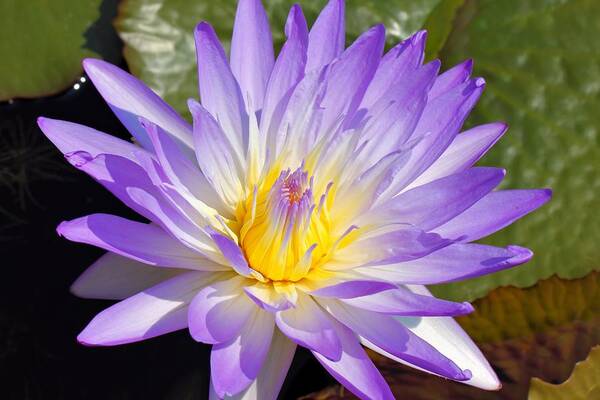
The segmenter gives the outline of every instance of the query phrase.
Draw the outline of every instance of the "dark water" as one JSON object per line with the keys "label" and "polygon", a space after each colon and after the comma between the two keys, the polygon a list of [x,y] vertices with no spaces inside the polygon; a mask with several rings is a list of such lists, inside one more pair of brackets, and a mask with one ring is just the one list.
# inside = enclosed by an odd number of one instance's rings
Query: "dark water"
{"label": "dark water", "polygon": [[[128,135],[88,80],[79,88],[50,98],[0,103],[0,255],[2,274],[0,280],[0,373],[1,399],[202,399],[206,397],[209,347],[193,341],[185,330],[141,343],[109,348],[88,348],[76,343],[76,337],[93,316],[113,302],[78,299],[69,293],[69,286],[84,269],[103,253],[100,249],[73,243],[58,237],[54,229],[62,221],[97,212],[111,213],[134,219],[139,218],[99,185],[66,163],[61,155],[42,134],[35,122],[39,115],[77,122],[126,139]],[[325,372],[305,351],[298,351],[281,398],[292,399],[323,387],[332,381]]]}

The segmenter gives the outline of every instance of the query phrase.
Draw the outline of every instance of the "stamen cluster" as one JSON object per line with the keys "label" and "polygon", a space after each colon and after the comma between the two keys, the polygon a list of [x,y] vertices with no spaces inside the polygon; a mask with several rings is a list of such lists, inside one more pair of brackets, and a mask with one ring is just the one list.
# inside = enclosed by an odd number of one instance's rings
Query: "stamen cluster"
{"label": "stamen cluster", "polygon": [[270,188],[255,191],[252,200],[252,205],[244,220],[240,236],[241,246],[252,268],[262,273],[265,278],[275,281],[296,281],[302,279],[308,273],[315,259],[313,252],[318,246],[321,254],[325,251],[327,241],[322,235],[328,231],[324,229],[321,217],[322,200],[318,209],[314,201],[313,189],[313,178],[308,176],[308,172],[301,167],[292,172],[290,169],[283,170]]}

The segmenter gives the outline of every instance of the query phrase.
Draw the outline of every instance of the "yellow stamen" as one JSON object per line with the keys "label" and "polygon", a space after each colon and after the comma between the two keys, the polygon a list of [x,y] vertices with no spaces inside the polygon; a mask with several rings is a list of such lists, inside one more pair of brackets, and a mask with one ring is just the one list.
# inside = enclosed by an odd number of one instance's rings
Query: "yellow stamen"
{"label": "yellow stamen", "polygon": [[268,174],[266,179],[254,189],[243,205],[239,207],[239,242],[251,267],[262,274],[266,278],[276,282],[290,281],[295,282],[305,277],[311,269],[326,257],[333,244],[329,235],[330,225],[327,199],[329,190],[315,197],[312,181],[302,167],[295,171],[285,170],[278,175],[274,173]]}

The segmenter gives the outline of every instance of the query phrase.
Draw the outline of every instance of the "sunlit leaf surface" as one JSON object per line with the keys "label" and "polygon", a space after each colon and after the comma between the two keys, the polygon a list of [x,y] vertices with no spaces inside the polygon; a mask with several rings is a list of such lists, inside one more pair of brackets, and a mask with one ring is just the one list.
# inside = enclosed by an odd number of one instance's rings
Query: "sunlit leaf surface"
{"label": "sunlit leaf surface", "polygon": [[0,101],[15,98],[31,98],[54,94],[63,90],[74,83],[82,73],[81,60],[86,57],[103,57],[113,61],[117,60],[119,42],[111,25],[111,12],[116,9],[116,0],[87,0],[83,1],[61,0],[2,0],[0,6]]}
{"label": "sunlit leaf surface", "polygon": [[432,11],[422,27],[428,31],[428,37],[425,51],[427,61],[438,58],[440,52],[453,28],[454,22],[458,14],[466,0],[446,0],[440,2]]}

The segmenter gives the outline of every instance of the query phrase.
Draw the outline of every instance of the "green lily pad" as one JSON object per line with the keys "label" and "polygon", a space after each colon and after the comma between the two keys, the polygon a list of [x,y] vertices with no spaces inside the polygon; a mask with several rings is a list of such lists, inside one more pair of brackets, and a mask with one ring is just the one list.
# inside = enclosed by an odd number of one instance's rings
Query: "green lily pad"
{"label": "green lily pad", "polygon": [[[210,22],[227,48],[231,36],[237,0],[226,0],[217,2],[178,0],[124,0],[121,4],[115,26],[125,44],[124,54],[131,72],[145,82],[183,115],[188,115],[187,98],[198,98],[195,53],[192,31],[195,25],[202,20]],[[422,27],[437,6],[446,7],[442,0],[348,0],[346,5],[347,15],[347,29],[349,42],[375,23],[386,23],[388,44],[393,44]],[[271,0],[264,2],[270,17],[275,46],[279,48],[284,40],[283,27],[290,7],[298,1],[292,0]],[[304,0],[300,3],[309,22],[313,22],[327,0]],[[439,49],[448,32],[436,36],[436,42]]]}
{"label": "green lily pad", "polygon": [[439,52],[443,47],[453,27],[454,21],[460,9],[466,0],[446,0],[439,3],[431,12],[424,24],[424,29],[428,30],[428,35],[425,52],[427,61],[438,58]]}
{"label": "green lily pad", "polygon": [[587,359],[577,364],[571,377],[564,383],[557,385],[551,384],[535,378],[532,380],[528,400],[579,400],[596,399],[600,398],[600,346],[596,346],[590,353]]}
{"label": "green lily pad", "polygon": [[600,267],[600,248],[597,243],[600,233],[600,117],[600,42],[596,40],[600,35],[600,2],[593,0],[470,0],[460,12],[452,32],[441,54],[447,66],[469,57],[475,60],[475,74],[486,77],[487,89],[469,121],[471,125],[497,120],[506,121],[510,126],[508,133],[482,161],[481,165],[502,166],[509,171],[502,188],[525,188],[548,187],[555,189],[553,199],[548,205],[484,241],[496,245],[519,244],[531,248],[536,254],[529,264],[496,274],[432,289],[438,295],[454,299],[474,299],[482,296],[495,287],[509,284],[525,287],[554,274],[564,278],[578,278]]}
{"label": "green lily pad", "polygon": [[0,64],[0,101],[15,98],[33,98],[58,93],[73,84],[82,73],[81,60],[86,57],[96,57],[100,55],[113,61],[119,56],[119,41],[111,25],[111,5],[116,11],[116,1],[89,0],[85,1],[69,0],[27,0],[26,2],[14,0],[5,0],[0,3]]}
{"label": "green lily pad", "polygon": [[[523,289],[512,287],[496,288],[485,297],[474,302],[475,313],[456,319],[480,348],[497,373],[504,387],[496,392],[490,392],[439,378],[401,365],[378,354],[370,352],[370,356],[381,371],[397,397],[418,400],[456,399],[469,400],[498,400],[527,398],[532,377],[548,382],[563,382],[571,376],[576,363],[586,358],[592,348],[600,343],[600,273],[593,272],[584,278],[572,280],[565,280],[555,277],[538,282],[534,287]],[[330,400],[355,399],[352,395],[336,384],[316,394],[307,396],[306,400]]]}

